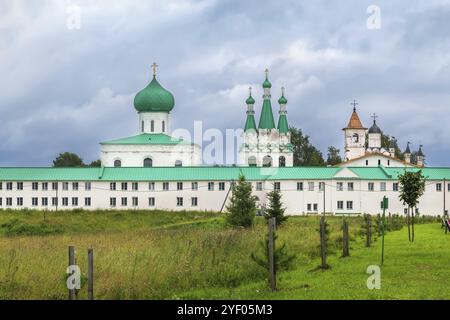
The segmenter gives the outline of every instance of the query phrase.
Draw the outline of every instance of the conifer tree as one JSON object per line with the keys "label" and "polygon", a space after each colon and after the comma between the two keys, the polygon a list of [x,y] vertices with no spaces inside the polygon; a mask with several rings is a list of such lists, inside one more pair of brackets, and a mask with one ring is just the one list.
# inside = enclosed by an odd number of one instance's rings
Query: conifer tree
{"label": "conifer tree", "polygon": [[248,228],[252,226],[254,221],[256,210],[256,203],[257,197],[252,194],[252,187],[251,183],[247,182],[244,176],[241,174],[237,183],[233,184],[232,189],[232,194],[229,205],[227,206],[227,210],[228,214],[226,219],[229,224],[236,227],[241,227]]}
{"label": "conifer tree", "polygon": [[274,190],[270,192],[269,192],[267,196],[267,197],[269,201],[269,206],[266,211],[265,213],[265,217],[267,220],[273,217],[276,218],[276,225],[279,226],[288,219],[288,217],[284,215],[285,209],[282,205],[281,198],[282,196],[280,191],[278,190]]}

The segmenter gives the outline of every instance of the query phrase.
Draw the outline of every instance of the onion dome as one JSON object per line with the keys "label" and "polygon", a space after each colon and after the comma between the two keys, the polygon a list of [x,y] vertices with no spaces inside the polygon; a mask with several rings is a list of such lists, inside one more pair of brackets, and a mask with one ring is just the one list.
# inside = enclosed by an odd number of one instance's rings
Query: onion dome
{"label": "onion dome", "polygon": [[156,79],[156,64],[153,64],[153,78],[149,85],[135,95],[134,104],[135,109],[139,112],[166,112],[168,113],[174,108],[175,102],[173,95],[169,91],[162,87]]}
{"label": "onion dome", "polygon": [[255,104],[255,101],[253,97],[252,96],[251,91],[251,87],[249,87],[249,96],[246,101],[247,106],[248,105],[252,105]]}
{"label": "onion dome", "polygon": [[284,97],[284,87],[282,87],[282,94],[278,101],[278,102],[280,105],[285,104],[287,104],[288,100]]}
{"label": "onion dome", "polygon": [[271,88],[272,85],[268,79],[268,71],[269,73],[268,69],[265,70],[266,76],[265,82],[264,80],[262,87],[263,85],[263,88]]}
{"label": "onion dome", "polygon": [[382,133],[380,128],[377,126],[376,121],[375,119],[373,123],[373,124],[369,129],[368,133],[371,134],[380,134]]}

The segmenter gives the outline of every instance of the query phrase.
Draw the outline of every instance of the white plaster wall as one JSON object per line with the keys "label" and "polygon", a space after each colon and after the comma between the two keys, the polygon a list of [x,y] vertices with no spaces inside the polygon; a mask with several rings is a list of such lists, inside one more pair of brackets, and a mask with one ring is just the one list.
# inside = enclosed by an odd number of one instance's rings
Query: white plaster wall
{"label": "white plaster wall", "polygon": [[[345,158],[343,159],[347,159],[349,160],[363,156],[365,153],[366,129],[345,129],[344,131],[345,143]],[[356,143],[353,141],[353,136],[356,132],[359,136],[359,141],[360,142]]]}
{"label": "white plaster wall", "polygon": [[[171,131],[170,128],[170,121],[169,123],[170,118],[168,113],[162,112],[144,112],[139,114],[138,132],[145,133],[163,133],[169,135]],[[151,131],[151,121],[154,121],[154,131]],[[163,131],[163,124],[162,126],[163,120],[165,123],[165,131]],[[142,131],[142,120],[144,123],[144,131]]]}
{"label": "white plaster wall", "polygon": [[114,167],[114,160],[121,160],[122,164],[122,167],[143,167],[143,162],[145,158],[152,158],[154,167],[171,166],[175,166],[176,160],[181,160],[184,166],[196,166],[201,164],[201,149],[198,145],[192,144],[179,144],[175,145],[101,145],[101,161],[104,167]]}
{"label": "white plaster wall", "polygon": [[[377,155],[369,155],[366,157],[349,162],[348,163],[344,162],[339,166],[342,167],[377,167],[379,164],[378,160],[382,166],[387,167],[406,167],[405,163],[397,160],[391,159],[389,159],[385,157]],[[368,162],[367,166],[366,164],[366,159]],[[406,165],[410,167],[414,165]]]}
{"label": "white plaster wall", "polygon": [[[98,209],[156,209],[177,210],[209,210],[220,211],[230,187],[230,181],[225,181],[225,190],[219,192],[219,181],[215,181],[214,191],[208,191],[208,181],[198,181],[198,190],[191,190],[191,181],[183,181],[183,190],[177,190],[177,181],[169,181],[169,191],[163,191],[163,182],[155,180],[155,191],[149,191],[147,180],[138,183],[138,191],[133,191],[131,182],[128,182],[128,191],[121,190],[121,183],[116,181],[117,191],[110,191],[110,181],[92,182],[90,191],[84,190],[84,182],[79,181],[79,191],[74,191],[70,182],[68,191],[62,190],[62,185],[60,181],[58,193],[53,190],[43,191],[39,181],[39,191],[32,190],[30,182],[24,182],[24,190],[16,190],[17,184],[13,183],[13,190],[6,190],[6,182],[3,182],[3,187],[0,191],[0,197],[2,201],[0,208],[10,208],[14,209],[29,208],[53,210],[57,208],[51,205],[51,198],[57,196],[59,200],[59,209],[66,209],[83,208],[89,210]],[[319,182],[325,182],[325,209],[326,213],[343,214],[350,214],[363,213],[376,214],[380,213],[380,201],[386,195],[389,199],[389,208],[386,213],[396,213],[403,214],[405,208],[398,198],[399,192],[393,190],[393,181],[344,180],[288,180],[280,181],[283,205],[287,208],[286,213],[290,215],[299,215],[309,213],[322,213],[324,208],[324,192],[319,190]],[[436,191],[436,183],[444,183],[441,181],[427,181],[425,193],[421,198],[418,207],[421,214],[430,215],[443,215],[444,194],[447,198],[445,210],[449,209],[449,200],[448,184],[442,187],[442,191]],[[259,199],[258,205],[265,205],[267,192],[273,189],[274,181],[263,181],[264,191],[256,191],[256,181],[252,181],[254,193]],[[307,212],[307,203],[318,204],[318,212]],[[91,197],[91,207],[84,207],[84,197]],[[78,197],[79,206],[71,206],[71,197]],[[62,197],[69,197],[69,207],[62,206]],[[339,200],[344,201],[344,210],[338,210],[336,204]],[[336,187],[338,182],[344,182],[344,191],[337,191]],[[41,197],[48,197],[49,205],[44,207],[41,203]],[[148,197],[155,197],[156,207],[150,207]],[[190,204],[192,197],[198,197],[198,206],[194,207]],[[39,197],[39,205],[35,207],[32,206],[32,197]],[[115,197],[118,205],[114,208],[110,205],[110,197]],[[132,206],[132,197],[138,197],[139,204],[136,208]],[[24,201],[23,207],[17,207],[17,197],[22,197]],[[185,203],[182,207],[177,205],[177,197],[183,197]],[[121,206],[121,197],[126,197],[128,201],[126,208]],[[353,211],[345,208],[347,201],[353,201]],[[347,182],[354,182],[354,191],[347,190]],[[368,191],[368,182],[374,182],[375,191]],[[6,206],[6,200],[9,196],[14,201],[11,207]],[[299,181],[303,182],[303,191],[297,191],[297,185]],[[308,182],[314,182],[314,191],[308,191]],[[380,182],[386,182],[386,191],[380,191]],[[51,180],[48,186],[51,190]],[[225,204],[229,202],[229,196]]]}

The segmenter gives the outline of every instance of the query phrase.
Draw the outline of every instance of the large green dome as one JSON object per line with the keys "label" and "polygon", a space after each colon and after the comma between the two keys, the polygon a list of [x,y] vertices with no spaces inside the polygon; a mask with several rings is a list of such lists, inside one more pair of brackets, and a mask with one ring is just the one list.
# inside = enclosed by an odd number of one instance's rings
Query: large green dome
{"label": "large green dome", "polygon": [[173,109],[175,102],[173,95],[168,91],[161,86],[154,76],[153,79],[147,87],[136,94],[134,101],[134,105],[135,109],[139,112],[165,112],[169,113]]}

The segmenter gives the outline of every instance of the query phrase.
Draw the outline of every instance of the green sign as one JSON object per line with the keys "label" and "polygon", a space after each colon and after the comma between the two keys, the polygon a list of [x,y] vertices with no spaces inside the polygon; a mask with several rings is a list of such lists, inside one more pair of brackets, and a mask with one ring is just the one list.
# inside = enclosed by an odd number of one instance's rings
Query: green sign
{"label": "green sign", "polygon": [[389,202],[387,197],[385,197],[384,196],[383,201],[380,202],[380,208],[383,209],[388,209],[388,202]]}

